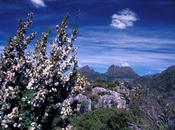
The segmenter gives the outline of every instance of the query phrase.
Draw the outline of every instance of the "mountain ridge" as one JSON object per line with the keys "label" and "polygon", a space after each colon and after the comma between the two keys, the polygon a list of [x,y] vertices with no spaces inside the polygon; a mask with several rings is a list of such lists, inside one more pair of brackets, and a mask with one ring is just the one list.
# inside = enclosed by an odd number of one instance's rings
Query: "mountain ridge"
{"label": "mountain ridge", "polygon": [[97,72],[92,68],[87,65],[80,68],[79,71],[80,73],[86,77],[91,80],[95,80],[99,79],[104,80],[110,80],[121,79],[125,79],[132,80],[137,78],[140,77],[131,67],[127,66],[119,66],[112,64],[114,65],[109,66],[109,67],[106,72],[103,73]]}
{"label": "mountain ridge", "polygon": [[138,78],[134,80],[134,83],[139,84],[145,87],[148,87],[152,89],[158,89],[161,93],[161,91],[163,92],[167,92],[165,91],[172,92],[169,90],[174,90],[175,92],[175,65],[174,65],[172,66],[171,66],[166,69],[160,73],[159,73],[152,75],[143,76]]}

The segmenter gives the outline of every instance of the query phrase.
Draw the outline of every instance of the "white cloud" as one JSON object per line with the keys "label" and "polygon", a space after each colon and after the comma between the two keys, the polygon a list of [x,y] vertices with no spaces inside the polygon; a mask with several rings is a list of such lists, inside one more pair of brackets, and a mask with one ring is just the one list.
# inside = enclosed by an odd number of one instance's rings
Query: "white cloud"
{"label": "white cloud", "polygon": [[127,62],[123,63],[120,65],[123,67],[130,67],[131,65]]}
{"label": "white cloud", "polygon": [[126,29],[128,27],[132,27],[134,23],[134,22],[138,20],[136,14],[128,9],[126,9],[121,11],[117,14],[113,14],[112,17],[112,19],[111,26],[118,29]]}
{"label": "white cloud", "polygon": [[46,3],[45,5],[44,0],[31,0],[32,4],[36,7],[38,8],[41,7],[46,7]]}

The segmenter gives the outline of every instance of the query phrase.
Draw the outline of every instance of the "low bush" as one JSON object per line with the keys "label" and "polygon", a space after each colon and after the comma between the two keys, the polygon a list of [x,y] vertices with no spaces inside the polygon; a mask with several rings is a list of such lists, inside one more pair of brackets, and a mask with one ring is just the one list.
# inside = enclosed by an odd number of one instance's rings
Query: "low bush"
{"label": "low bush", "polygon": [[71,121],[72,125],[74,126],[76,130],[127,130],[128,124],[134,122],[135,120],[135,118],[132,113],[127,110],[123,110],[107,109],[98,109],[91,111],[74,118]]}

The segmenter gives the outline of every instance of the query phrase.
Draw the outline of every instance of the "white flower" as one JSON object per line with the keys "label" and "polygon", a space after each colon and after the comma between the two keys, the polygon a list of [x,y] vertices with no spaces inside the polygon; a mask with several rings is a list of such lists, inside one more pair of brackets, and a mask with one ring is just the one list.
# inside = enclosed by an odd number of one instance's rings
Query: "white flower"
{"label": "white flower", "polygon": [[46,118],[48,115],[48,113],[45,113]]}
{"label": "white flower", "polygon": [[19,124],[15,123],[14,122],[13,127],[17,127],[17,125]]}
{"label": "white flower", "polygon": [[24,97],[23,96],[21,100],[23,101],[26,101],[26,98]]}
{"label": "white flower", "polygon": [[32,86],[34,82],[34,81],[33,77],[28,84],[26,88],[29,89],[31,89]]}
{"label": "white flower", "polygon": [[69,43],[71,43],[71,38],[66,37],[68,38],[65,40]]}
{"label": "white flower", "polygon": [[8,125],[6,123],[4,127],[7,128],[8,128]]}
{"label": "white flower", "polygon": [[18,128],[22,127],[21,126],[21,124],[18,124]]}

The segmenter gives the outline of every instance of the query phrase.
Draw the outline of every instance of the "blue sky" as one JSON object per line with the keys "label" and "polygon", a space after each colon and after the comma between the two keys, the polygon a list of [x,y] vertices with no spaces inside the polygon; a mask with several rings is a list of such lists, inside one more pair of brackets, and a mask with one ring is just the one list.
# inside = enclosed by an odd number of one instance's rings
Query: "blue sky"
{"label": "blue sky", "polygon": [[[175,0],[85,0],[87,1],[81,0],[0,0],[0,49],[2,53],[4,45],[8,43],[8,37],[15,34],[18,18],[24,18],[28,12],[33,11],[35,14],[34,23],[31,30],[36,30],[39,37],[42,32],[49,28],[54,29],[56,24],[60,22],[61,18],[68,12],[71,16],[71,23],[73,23],[76,15],[80,12],[78,21],[79,35],[77,42],[75,44],[80,47],[78,54],[80,66],[88,65],[94,68],[98,71],[105,72],[108,67],[113,64],[133,67],[135,71],[141,75],[148,74],[153,74],[161,71],[170,66],[175,64]],[[54,38],[54,33],[49,37]],[[35,45],[31,45],[32,48]]]}

